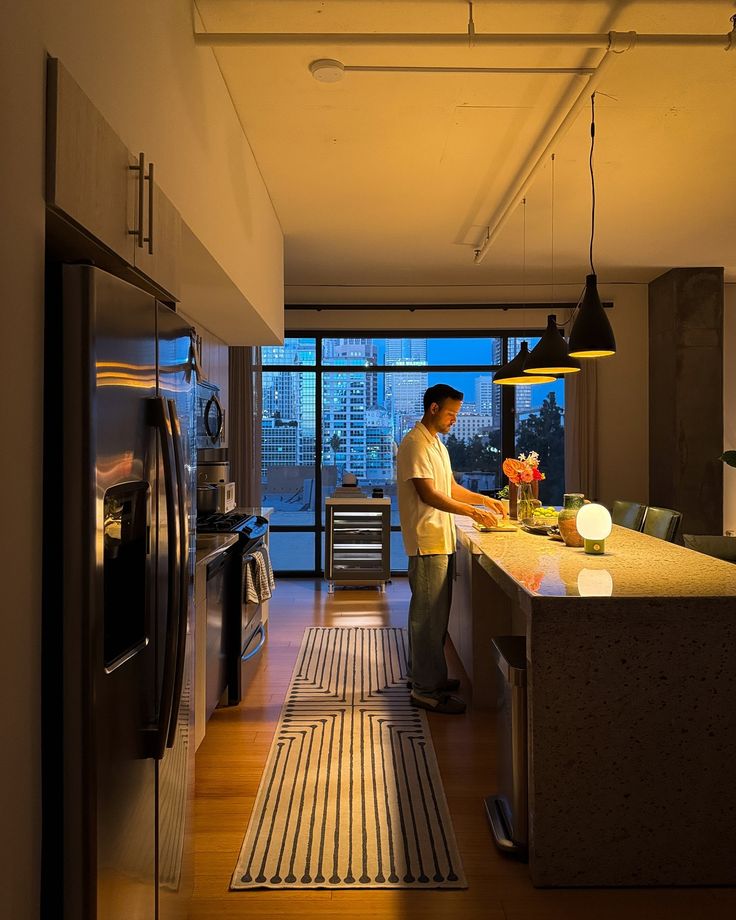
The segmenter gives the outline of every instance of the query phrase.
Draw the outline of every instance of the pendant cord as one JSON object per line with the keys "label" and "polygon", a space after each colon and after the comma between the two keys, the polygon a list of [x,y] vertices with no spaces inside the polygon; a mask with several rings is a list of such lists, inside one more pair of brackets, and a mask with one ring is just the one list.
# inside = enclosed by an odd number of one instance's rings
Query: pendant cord
{"label": "pendant cord", "polygon": [[595,215],[596,199],[595,182],[593,166],[593,161],[595,138],[595,91],[591,95],[591,119],[590,132],[591,140],[589,160],[589,167],[591,180],[592,198],[591,223],[591,230],[589,252],[590,267],[592,274],[596,274],[593,261],[593,246],[595,227]]}
{"label": "pendant cord", "polygon": [[555,228],[555,154],[551,154],[551,299],[551,303],[554,303],[555,287],[555,236],[554,232]]}

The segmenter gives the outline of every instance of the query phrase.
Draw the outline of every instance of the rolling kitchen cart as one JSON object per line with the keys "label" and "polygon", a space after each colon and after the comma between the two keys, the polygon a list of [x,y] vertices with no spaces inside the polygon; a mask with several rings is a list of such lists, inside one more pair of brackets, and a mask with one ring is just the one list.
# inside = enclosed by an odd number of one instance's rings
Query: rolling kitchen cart
{"label": "rolling kitchen cart", "polygon": [[357,585],[376,585],[383,591],[390,577],[390,530],[391,503],[389,498],[327,498],[326,503],[326,566],[325,575],[330,593],[336,586]]}

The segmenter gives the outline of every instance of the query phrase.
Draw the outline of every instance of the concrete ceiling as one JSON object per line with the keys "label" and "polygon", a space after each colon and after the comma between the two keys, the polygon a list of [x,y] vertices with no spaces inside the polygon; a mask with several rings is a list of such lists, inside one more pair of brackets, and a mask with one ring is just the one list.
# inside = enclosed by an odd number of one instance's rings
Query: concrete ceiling
{"label": "concrete ceiling", "polygon": [[[361,299],[405,300],[421,287],[423,300],[432,300],[432,289],[455,288],[457,302],[485,300],[495,287],[525,283],[546,298],[545,284],[583,281],[587,267],[592,195],[588,170],[590,106],[587,101],[555,149],[554,171],[547,158],[526,193],[526,204],[516,207],[480,265],[473,255],[538,140],[562,119],[572,98],[585,84],[584,76],[537,74],[349,72],[336,84],[317,83],[308,69],[314,59],[334,58],[349,66],[480,67],[594,67],[606,52],[579,47],[424,46],[408,41],[397,45],[337,44],[327,39],[306,43],[218,46],[213,49],[276,208],[285,236],[287,301],[304,303]],[[736,49],[637,47],[615,56],[598,87],[594,168],[597,194],[594,262],[601,283],[647,282],[672,266],[724,265],[727,279],[736,282]],[[463,0],[196,0],[198,30],[214,33],[265,32],[314,33],[467,33],[468,3]],[[550,2],[474,0],[473,13],[476,33],[596,33],[609,32],[727,34],[736,4],[722,0],[659,0]]]}

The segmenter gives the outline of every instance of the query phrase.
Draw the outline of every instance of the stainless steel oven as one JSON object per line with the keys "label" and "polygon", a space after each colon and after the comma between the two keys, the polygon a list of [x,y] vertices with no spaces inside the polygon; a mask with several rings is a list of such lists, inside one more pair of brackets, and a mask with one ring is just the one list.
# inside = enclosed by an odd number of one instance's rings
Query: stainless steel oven
{"label": "stainless steel oven", "polygon": [[242,540],[235,549],[236,563],[232,568],[233,572],[231,614],[231,630],[228,645],[229,650],[228,669],[228,702],[232,705],[237,705],[242,699],[253,671],[253,659],[261,650],[266,640],[267,628],[263,620],[262,603],[248,603],[243,587],[245,578],[245,569],[253,562],[253,553],[263,545],[268,528],[267,522],[261,518],[257,518],[247,541]]}
{"label": "stainless steel oven", "polygon": [[236,511],[223,514],[214,513],[197,517],[197,528],[200,533],[238,533],[238,542],[227,553],[228,560],[225,595],[225,612],[222,634],[225,653],[225,681],[227,685],[227,701],[229,705],[237,705],[242,699],[252,672],[255,658],[265,643],[267,634],[261,604],[248,603],[244,595],[245,567],[252,563],[253,553],[263,546],[268,530],[268,523],[265,518]]}

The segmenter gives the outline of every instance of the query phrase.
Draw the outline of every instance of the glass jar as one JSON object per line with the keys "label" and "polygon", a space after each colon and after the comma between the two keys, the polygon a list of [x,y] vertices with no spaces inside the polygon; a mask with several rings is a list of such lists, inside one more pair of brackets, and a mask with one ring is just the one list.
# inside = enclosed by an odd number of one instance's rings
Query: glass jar
{"label": "glass jar", "polygon": [[558,525],[561,536],[567,546],[578,547],[583,547],[584,541],[577,530],[576,525],[576,519],[579,508],[584,504],[584,495],[581,493],[568,493],[564,495],[563,507],[558,516]]}

